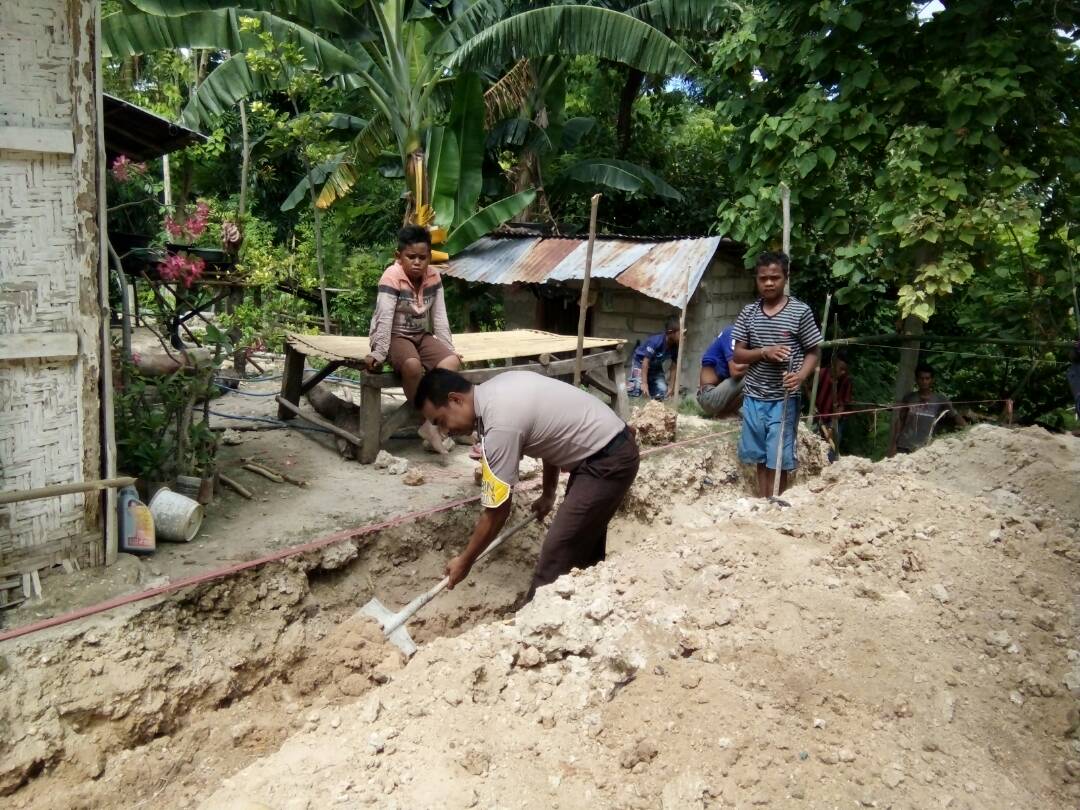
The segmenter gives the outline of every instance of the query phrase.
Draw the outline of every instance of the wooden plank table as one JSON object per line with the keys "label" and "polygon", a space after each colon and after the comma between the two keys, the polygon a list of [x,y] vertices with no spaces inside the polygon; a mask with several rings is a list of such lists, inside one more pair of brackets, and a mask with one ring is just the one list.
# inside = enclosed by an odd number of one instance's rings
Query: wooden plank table
{"label": "wooden plank table", "polygon": [[[395,373],[368,373],[363,366],[363,358],[370,352],[367,336],[304,335],[291,333],[286,338],[286,353],[278,413],[279,419],[288,420],[298,416],[329,428],[335,427],[300,413],[299,404],[302,396],[339,368],[346,367],[361,371],[360,436],[354,436],[338,428],[333,431],[357,445],[361,463],[373,463],[382,444],[397,430],[420,419],[408,402],[384,418],[382,411],[382,389],[401,387],[401,378]],[[464,333],[454,336],[455,348],[466,364],[461,373],[475,385],[510,370],[527,370],[569,381],[573,376],[577,338],[534,330],[515,330],[503,332]],[[624,341],[619,339],[585,338],[581,381],[605,396],[615,411],[624,419],[628,417]],[[327,360],[327,365],[305,380],[303,374],[308,355]]]}

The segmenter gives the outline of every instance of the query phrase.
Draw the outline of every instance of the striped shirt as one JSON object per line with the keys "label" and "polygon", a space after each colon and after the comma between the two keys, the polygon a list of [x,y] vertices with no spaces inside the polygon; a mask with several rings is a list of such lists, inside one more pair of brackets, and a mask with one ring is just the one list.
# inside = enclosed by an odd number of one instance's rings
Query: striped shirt
{"label": "striped shirt", "polygon": [[429,266],[418,290],[413,286],[400,263],[396,262],[385,270],[379,282],[376,302],[369,329],[370,354],[380,363],[388,356],[391,337],[399,335],[416,335],[429,332],[453,350],[453,344],[445,304],[443,287],[440,272]]}
{"label": "striped shirt", "polygon": [[[743,342],[750,350],[776,345],[785,345],[791,349],[791,371],[801,370],[807,352],[817,346],[823,339],[807,304],[789,295],[786,305],[778,312],[771,316],[764,314],[762,299],[744,307],[733,326],[733,337],[736,342]],[[788,369],[788,364],[761,360],[752,363],[745,376],[744,394],[759,400],[773,401],[784,399],[783,377]]]}

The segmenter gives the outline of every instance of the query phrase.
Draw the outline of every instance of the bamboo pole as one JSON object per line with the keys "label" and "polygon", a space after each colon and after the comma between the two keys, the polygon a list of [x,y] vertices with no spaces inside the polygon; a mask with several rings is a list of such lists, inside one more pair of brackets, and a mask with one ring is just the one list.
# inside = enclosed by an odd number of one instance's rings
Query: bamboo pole
{"label": "bamboo pole", "polygon": [[[812,424],[814,418],[816,407],[816,398],[818,390],[821,367],[821,362],[819,361],[817,368],[815,368],[810,397],[808,416],[808,421]],[[823,313],[822,326],[822,334],[826,332],[828,325],[828,321],[832,298],[832,294],[830,291],[827,295]]]}
{"label": "bamboo pole", "polygon": [[584,335],[588,305],[588,298],[596,233],[598,206],[601,195],[596,193],[591,199],[591,207],[589,231],[589,235],[581,296],[579,302],[579,314],[577,334],[577,342],[573,380],[575,386],[580,385],[583,354]]}
{"label": "bamboo pole", "polygon": [[0,492],[0,505],[60,496],[120,488],[134,484],[136,479],[132,477],[117,477],[113,478],[102,479],[64,484],[53,485],[28,490]]}
{"label": "bamboo pole", "polygon": [[[790,263],[791,249],[790,243],[791,227],[790,200],[790,189],[785,182],[781,182],[779,187],[781,195],[782,219],[782,251],[787,256]],[[785,283],[785,295],[790,295],[790,282],[788,279]]]}

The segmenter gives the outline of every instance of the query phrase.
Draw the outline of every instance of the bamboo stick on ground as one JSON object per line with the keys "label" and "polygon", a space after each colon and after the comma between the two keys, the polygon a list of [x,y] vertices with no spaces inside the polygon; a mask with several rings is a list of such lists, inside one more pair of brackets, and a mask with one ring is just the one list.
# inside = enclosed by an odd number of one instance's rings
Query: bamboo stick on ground
{"label": "bamboo stick on ground", "polygon": [[248,500],[252,500],[254,496],[251,491],[223,473],[219,473],[218,478],[222,484]]}
{"label": "bamboo stick on ground", "polygon": [[285,483],[284,478],[277,474],[257,464],[248,462],[242,465],[242,468],[257,474],[275,483]]}

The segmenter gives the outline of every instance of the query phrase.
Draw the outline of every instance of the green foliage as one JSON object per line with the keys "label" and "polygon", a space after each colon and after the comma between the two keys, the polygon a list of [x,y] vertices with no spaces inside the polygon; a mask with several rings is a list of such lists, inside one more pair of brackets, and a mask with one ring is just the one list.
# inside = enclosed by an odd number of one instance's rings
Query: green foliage
{"label": "green foliage", "polygon": [[170,481],[178,475],[204,475],[212,473],[217,444],[216,437],[203,420],[192,418],[192,408],[196,401],[210,395],[212,369],[193,374],[178,373],[154,377],[143,376],[133,363],[121,357],[121,381],[114,399],[118,468],[124,472],[149,481]]}
{"label": "green foliage", "polygon": [[844,286],[840,301],[866,307],[880,292],[895,291],[902,313],[928,320],[938,302],[972,280],[981,255],[993,250],[1003,226],[1041,219],[1043,238],[1051,239],[1062,211],[1061,194],[1071,197],[1077,174],[1066,167],[1079,141],[1066,123],[1075,117],[1080,78],[1071,48],[1049,3],[1003,4],[980,0],[951,5],[928,21],[918,20],[911,6],[864,0],[853,3],[754,3],[711,51],[719,72],[709,88],[721,111],[744,135],[732,164],[733,194],[717,208],[720,227],[755,250],[774,243],[779,230],[778,184],[784,180],[792,189],[795,254],[836,254],[833,275]]}

